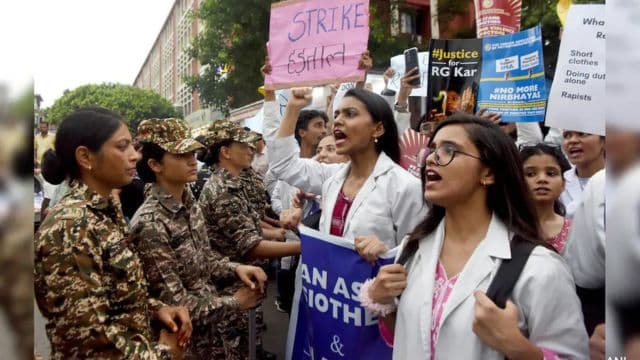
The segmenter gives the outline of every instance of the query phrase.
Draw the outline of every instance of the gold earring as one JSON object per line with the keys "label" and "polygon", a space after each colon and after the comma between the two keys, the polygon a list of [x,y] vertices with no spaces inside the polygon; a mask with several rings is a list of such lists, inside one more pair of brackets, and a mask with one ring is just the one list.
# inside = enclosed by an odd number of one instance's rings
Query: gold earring
{"label": "gold earring", "polygon": [[378,138],[375,138],[374,136],[374,143],[378,144],[376,143],[378,143]]}

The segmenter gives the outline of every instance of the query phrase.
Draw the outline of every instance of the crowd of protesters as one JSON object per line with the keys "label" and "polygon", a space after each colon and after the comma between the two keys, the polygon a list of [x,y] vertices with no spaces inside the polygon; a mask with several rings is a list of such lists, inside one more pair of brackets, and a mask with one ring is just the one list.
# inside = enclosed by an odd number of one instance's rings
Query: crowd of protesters
{"label": "crowd of protesters", "polygon": [[[265,91],[262,134],[226,120],[213,121],[204,135],[194,140],[185,121],[176,119],[146,119],[132,136],[120,115],[95,106],[74,111],[61,122],[53,141],[42,126],[35,159],[47,183],[58,185],[49,198],[35,241],[35,286],[37,305],[47,321],[46,329],[54,359],[85,358],[138,358],[246,359],[249,351],[249,311],[257,310],[257,359],[272,359],[274,355],[264,350],[262,308],[269,305],[291,312],[295,269],[301,249],[297,228],[300,224],[353,241],[354,251],[371,263],[388,250],[399,246],[399,257],[361,287],[362,305],[378,317],[380,334],[393,351],[393,359],[604,358],[605,294],[604,287],[605,155],[615,178],[639,161],[640,136],[620,134],[606,143],[604,137],[570,130],[545,129],[536,123],[503,124],[498,113],[453,111],[446,119],[419,127],[430,137],[428,147],[415,156],[421,170],[419,179],[400,166],[400,137],[409,127],[408,98],[415,69],[403,76],[397,98],[389,99],[368,89],[363,81],[344,94],[334,113],[332,100],[327,102],[327,111],[311,110],[312,88],[292,88],[283,117],[273,91]],[[504,308],[485,294],[498,269],[522,243],[533,249]],[[262,303],[271,261],[277,260],[278,301],[276,305]],[[365,52],[359,66],[370,69],[371,60]],[[272,71],[267,58],[262,74]]]}

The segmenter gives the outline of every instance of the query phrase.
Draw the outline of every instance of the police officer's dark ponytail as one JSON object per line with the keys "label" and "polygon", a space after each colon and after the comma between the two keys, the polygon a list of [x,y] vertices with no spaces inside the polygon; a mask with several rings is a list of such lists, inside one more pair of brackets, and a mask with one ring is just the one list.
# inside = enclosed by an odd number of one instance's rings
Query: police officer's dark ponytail
{"label": "police officer's dark ponytail", "polygon": [[233,142],[233,140],[226,140],[219,142],[207,147],[206,153],[203,157],[203,161],[206,165],[211,166],[219,163],[220,159],[220,152],[222,147],[226,147],[230,146]]}
{"label": "police officer's dark ponytail", "polygon": [[48,151],[42,158],[42,172],[46,181],[53,184],[59,184],[67,178],[76,179],[80,177],[80,171],[75,156],[76,149],[80,146],[86,146],[92,153],[97,153],[103,145],[123,124],[122,117],[112,111],[96,106],[92,106],[76,110],[64,118],[57,130],[55,142],[55,151]]}
{"label": "police officer's dark ponytail", "polygon": [[136,167],[139,178],[146,183],[156,182],[156,178],[155,174],[151,168],[149,167],[148,162],[151,159],[161,162],[163,158],[166,151],[158,145],[154,143],[148,142],[143,142],[141,151],[142,155],[142,159],[138,161]]}
{"label": "police officer's dark ponytail", "polygon": [[44,178],[48,183],[56,185],[59,184],[65,180],[66,174],[64,170],[62,160],[58,157],[56,153],[53,149],[49,149],[43,154],[42,163],[42,174]]}

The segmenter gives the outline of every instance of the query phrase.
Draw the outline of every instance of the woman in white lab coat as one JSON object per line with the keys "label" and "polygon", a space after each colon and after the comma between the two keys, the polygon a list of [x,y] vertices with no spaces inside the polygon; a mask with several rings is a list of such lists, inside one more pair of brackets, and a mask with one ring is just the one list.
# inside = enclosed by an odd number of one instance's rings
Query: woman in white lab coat
{"label": "woman in white lab coat", "polygon": [[391,108],[381,96],[365,90],[353,89],[346,93],[335,115],[333,130],[338,154],[350,156],[351,161],[345,164],[323,164],[310,159],[300,159],[296,141],[293,135],[298,114],[301,109],[310,104],[312,97],[310,88],[299,88],[291,90],[286,112],[276,138],[270,146],[269,158],[271,171],[280,179],[307,192],[322,194],[324,210],[320,222],[320,232],[354,239],[356,251],[368,261],[375,261],[378,255],[398,245],[404,236],[412,230],[426,213],[426,206],[422,198],[420,181],[398,165],[400,154],[397,129]]}
{"label": "woman in white lab coat", "polygon": [[[588,341],[573,280],[564,260],[543,241],[516,147],[495,125],[466,114],[455,114],[437,127],[430,145],[432,152],[426,159],[424,196],[432,205],[428,215],[403,242],[397,263],[382,267],[376,278],[362,286],[362,295],[372,309],[384,315],[379,325],[383,336],[394,346],[394,359],[492,359],[551,358],[555,355],[565,358],[586,358],[588,354]],[[517,234],[516,241],[528,241],[536,245],[504,309],[499,308],[485,294],[502,260],[511,258],[510,241]],[[396,307],[396,297],[402,295]]]}

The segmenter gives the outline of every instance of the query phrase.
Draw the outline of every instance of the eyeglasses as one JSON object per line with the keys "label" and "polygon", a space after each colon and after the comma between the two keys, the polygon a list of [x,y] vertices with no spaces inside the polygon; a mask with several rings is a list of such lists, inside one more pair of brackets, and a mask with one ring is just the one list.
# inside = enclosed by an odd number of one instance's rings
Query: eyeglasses
{"label": "eyeglasses", "polygon": [[430,150],[430,153],[434,153],[434,158],[437,165],[444,167],[449,165],[454,159],[456,154],[461,154],[482,161],[480,157],[461,151],[457,149],[453,145],[449,144],[444,144],[434,150]]}

